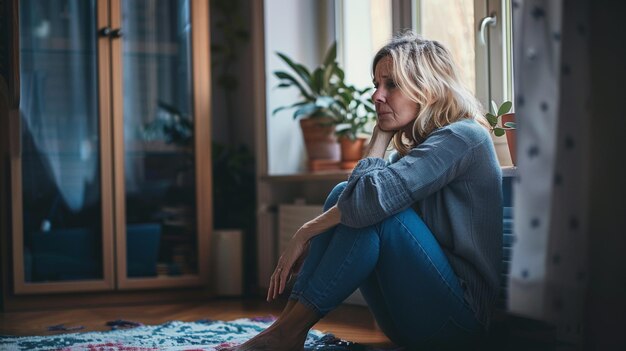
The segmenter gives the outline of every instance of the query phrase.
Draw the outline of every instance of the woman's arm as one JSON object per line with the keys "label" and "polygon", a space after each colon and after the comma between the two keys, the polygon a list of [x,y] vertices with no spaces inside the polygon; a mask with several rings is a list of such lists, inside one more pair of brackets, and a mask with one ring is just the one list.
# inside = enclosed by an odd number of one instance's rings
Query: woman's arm
{"label": "woman's arm", "polygon": [[[304,241],[308,241],[313,237],[340,223],[341,213],[338,207],[335,205],[325,212],[312,220],[306,223],[294,234],[294,238],[300,239]],[[389,144],[394,134],[393,132],[388,132],[380,130],[377,125],[375,126],[369,143],[364,154],[364,158],[373,157],[383,158]]]}
{"label": "woman's arm", "polygon": [[338,200],[337,205],[341,212],[341,223],[353,227],[364,227],[378,222],[408,207],[444,187],[467,169],[471,163],[475,148],[485,148],[491,142],[489,134],[481,126],[465,122],[438,129],[431,133],[425,141],[410,150],[409,153],[396,162],[388,165],[384,160],[374,157],[367,158],[359,162],[353,171],[344,190]]}
{"label": "woman's arm", "polygon": [[[332,227],[340,223],[341,213],[338,207],[335,205],[321,215],[306,223],[293,235],[305,241],[306,241]],[[364,157],[374,157],[383,158],[390,142],[395,132],[388,132],[380,130],[377,125],[375,126],[369,143],[366,149]]]}
{"label": "woman's arm", "polygon": [[338,207],[334,206],[317,217],[307,222],[299,229],[298,229],[289,242],[284,252],[281,254],[274,272],[271,277],[267,297],[267,301],[273,300],[284,291],[286,284],[291,278],[292,275],[298,272],[303,261],[307,254],[309,240],[315,236],[338,224],[341,216]]}
{"label": "woman's arm", "polygon": [[391,140],[394,134],[394,132],[383,131],[379,129],[377,125],[376,125],[373,130],[372,136],[365,152],[364,158],[372,157],[383,158]]}
{"label": "woman's arm", "polygon": [[[341,210],[335,205],[317,217],[307,222],[294,234],[287,247],[279,259],[275,270],[270,279],[270,285],[268,291],[267,300],[270,301],[274,299],[283,292],[287,281],[290,279],[291,275],[298,271],[302,258],[306,256],[306,252],[309,240],[315,236],[339,224],[341,217]],[[365,153],[365,157],[374,157],[383,158],[390,141],[394,133],[381,131],[376,125]]]}
{"label": "woman's arm", "polygon": [[339,210],[336,205],[335,205],[317,217],[307,222],[294,234],[294,238],[302,240],[307,241],[319,234],[336,225],[340,223],[341,214]]}

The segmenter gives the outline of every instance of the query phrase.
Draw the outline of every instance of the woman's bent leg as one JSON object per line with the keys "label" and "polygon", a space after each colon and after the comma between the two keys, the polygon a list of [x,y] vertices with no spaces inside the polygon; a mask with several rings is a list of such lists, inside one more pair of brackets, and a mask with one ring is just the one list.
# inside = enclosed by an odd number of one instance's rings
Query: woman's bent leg
{"label": "woman's bent leg", "polygon": [[326,249],[317,266],[301,289],[293,292],[292,297],[315,311],[322,317],[335,308],[359,287],[375,268],[379,253],[379,237],[375,227],[353,228],[338,224]]}
{"label": "woman's bent leg", "polygon": [[[481,328],[463,297],[463,291],[441,248],[431,232],[415,212],[410,209],[393,216],[376,225],[363,228],[352,228],[341,225],[337,226],[321,259],[302,290],[293,293],[292,297],[313,310],[321,317],[336,307],[359,286],[383,330],[396,343],[409,346],[426,345],[446,346],[445,343],[465,342],[478,335]],[[438,341],[443,341],[445,345],[438,345]]]}
{"label": "woman's bent leg", "polygon": [[[235,348],[227,349],[230,350],[244,351],[251,350],[283,350],[300,349],[306,337],[308,331],[319,318],[317,312],[299,303],[298,304],[297,297],[290,299],[287,304],[278,320],[269,327],[259,334],[245,343]],[[319,235],[312,239],[308,254],[298,275],[293,290],[297,292],[298,286],[305,286],[311,273],[315,270],[325,252],[334,232],[334,228],[326,232]],[[335,205],[341,193],[345,187],[346,181],[337,185],[331,192],[328,197],[324,206],[324,211]]]}
{"label": "woman's bent leg", "polygon": [[428,228],[413,210],[408,209],[389,218],[377,225],[380,241],[380,251],[376,267],[372,273],[360,288],[381,329],[396,343],[408,346],[445,346],[465,343],[477,337],[482,330],[473,313],[463,298],[463,291],[440,246]]}

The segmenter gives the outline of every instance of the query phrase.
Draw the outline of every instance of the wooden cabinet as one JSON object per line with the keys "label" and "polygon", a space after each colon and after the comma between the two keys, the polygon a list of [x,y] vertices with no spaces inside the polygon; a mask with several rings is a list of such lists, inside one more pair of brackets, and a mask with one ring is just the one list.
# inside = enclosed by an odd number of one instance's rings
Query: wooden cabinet
{"label": "wooden cabinet", "polygon": [[11,138],[8,157],[10,191],[3,193],[9,227],[11,259],[8,263],[12,278],[12,291],[15,295],[163,288],[207,285],[209,272],[209,246],[211,231],[210,55],[209,6],[205,0],[132,0],[73,0],[69,1],[16,0],[1,5],[19,14],[13,30],[19,44],[13,46],[12,57],[19,62],[19,75],[9,89],[0,89],[4,99],[11,102],[11,96],[19,94],[14,102],[2,107],[7,129],[0,130],[3,138]]}

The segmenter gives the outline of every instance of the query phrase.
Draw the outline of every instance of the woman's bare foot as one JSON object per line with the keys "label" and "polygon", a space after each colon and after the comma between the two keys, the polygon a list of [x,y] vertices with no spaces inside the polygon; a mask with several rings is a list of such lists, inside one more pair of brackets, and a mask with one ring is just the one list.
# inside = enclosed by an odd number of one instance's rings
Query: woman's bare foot
{"label": "woman's bare foot", "polygon": [[280,328],[275,328],[272,330],[269,328],[236,348],[228,349],[230,351],[283,351],[303,350],[304,345],[308,332],[308,330],[300,334],[301,335],[285,334],[285,330],[280,330]]}
{"label": "woman's bare foot", "polygon": [[296,301],[289,308],[274,324],[245,343],[234,348],[222,349],[222,351],[261,351],[265,350],[280,351],[284,351],[302,350],[309,330],[319,319],[319,317],[316,312]]}

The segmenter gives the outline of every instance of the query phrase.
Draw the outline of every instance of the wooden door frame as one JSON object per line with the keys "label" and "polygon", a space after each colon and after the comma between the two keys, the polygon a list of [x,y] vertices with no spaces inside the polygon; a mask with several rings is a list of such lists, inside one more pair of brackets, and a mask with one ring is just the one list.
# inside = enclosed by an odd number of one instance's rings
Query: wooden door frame
{"label": "wooden door frame", "polygon": [[11,210],[10,171],[10,160],[16,149],[15,144],[16,138],[10,134],[10,122],[15,116],[14,111],[19,107],[19,73],[18,47],[18,33],[19,23],[17,0],[8,0],[0,4],[0,18],[8,19],[0,24],[4,25],[0,30],[0,52],[4,53],[0,58],[0,275],[0,283],[2,287],[0,291],[0,307],[5,308],[7,296],[12,292],[8,289],[11,285],[9,270],[11,266],[10,236],[11,228],[9,219]]}

